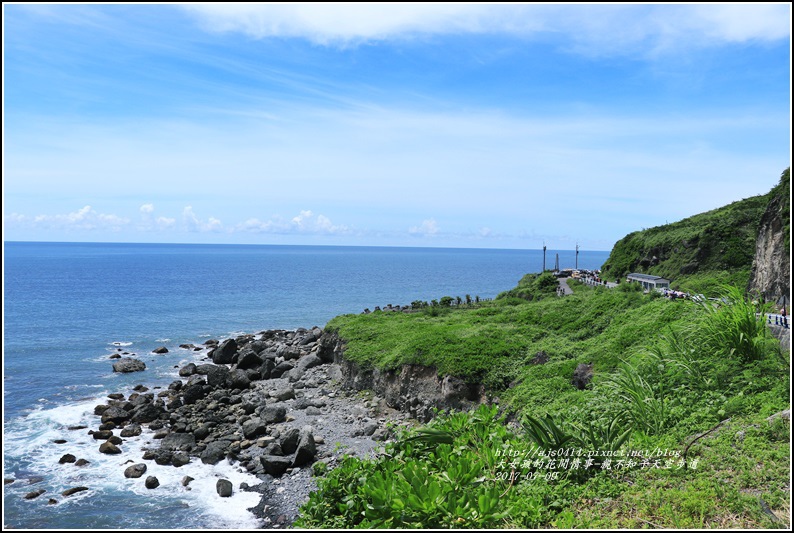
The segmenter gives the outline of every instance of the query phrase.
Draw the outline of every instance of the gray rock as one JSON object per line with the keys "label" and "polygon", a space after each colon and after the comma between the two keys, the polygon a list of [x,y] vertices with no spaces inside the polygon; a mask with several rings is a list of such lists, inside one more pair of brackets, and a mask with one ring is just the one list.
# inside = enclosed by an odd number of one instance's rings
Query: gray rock
{"label": "gray rock", "polygon": [[260,412],[260,418],[267,424],[274,424],[282,422],[286,419],[286,408],[283,406],[277,405],[279,406],[265,406]]}
{"label": "gray rock", "polygon": [[243,423],[242,428],[243,434],[246,439],[253,439],[260,436],[265,434],[267,429],[267,425],[262,419],[258,418],[253,418]]}
{"label": "gray rock", "polygon": [[296,452],[300,437],[300,431],[296,428],[290,428],[283,432],[279,441],[283,453],[288,455]]}
{"label": "gray rock", "polygon": [[191,376],[196,373],[196,365],[193,363],[189,363],[183,367],[179,370],[179,376],[183,377],[187,377]]}
{"label": "gray rock", "polygon": [[130,358],[122,358],[113,364],[113,372],[127,373],[132,372],[143,371],[146,367],[144,362],[136,359]]}
{"label": "gray rock", "polygon": [[307,408],[306,409],[305,414],[311,416],[318,416],[322,414],[322,411],[318,408],[312,405]]}
{"label": "gray rock", "polygon": [[575,370],[571,382],[577,389],[582,390],[588,388],[593,377],[593,363],[588,364],[579,364]]}
{"label": "gray rock", "polygon": [[270,379],[282,377],[281,376],[285,373],[293,369],[294,365],[288,361],[283,361],[275,366],[270,373]]}
{"label": "gray rock", "polygon": [[171,464],[175,467],[180,467],[186,465],[190,463],[190,458],[186,453],[182,452],[175,452],[172,457]]}
{"label": "gray rock", "polygon": [[202,398],[203,398],[207,395],[207,391],[203,384],[195,384],[189,385],[183,388],[182,395],[183,401],[185,405],[189,405],[194,404]]}
{"label": "gray rock", "polygon": [[120,454],[121,450],[114,444],[108,441],[106,441],[100,445],[99,450],[101,453],[108,454]]}
{"label": "gray rock", "polygon": [[230,389],[238,389],[245,390],[249,388],[251,380],[249,377],[247,372],[243,370],[238,369],[231,372],[230,373],[227,378],[227,384]]}
{"label": "gray rock", "polygon": [[366,424],[365,424],[361,431],[361,434],[365,436],[371,436],[376,432],[378,428],[378,424],[374,422],[370,422]]}
{"label": "gray rock", "polygon": [[66,490],[62,492],[62,496],[67,497],[77,493],[89,490],[89,487],[79,486],[78,487],[74,487]]}
{"label": "gray rock", "polygon": [[233,339],[228,339],[219,344],[212,352],[212,361],[216,364],[232,364],[234,356],[237,352],[238,347],[236,341]]}
{"label": "gray rock", "polygon": [[163,346],[162,346],[153,350],[153,353],[158,354],[164,354],[169,352],[167,348]]}
{"label": "gray rock", "polygon": [[143,463],[134,464],[126,468],[123,475],[127,478],[140,478],[147,470],[147,465]]}
{"label": "gray rock", "polygon": [[229,480],[223,479],[219,479],[216,484],[216,491],[220,497],[231,497],[233,492],[233,488],[232,484]]}
{"label": "gray rock", "polygon": [[216,464],[226,457],[229,447],[228,441],[212,441],[207,446],[200,456],[201,461],[206,464]]}
{"label": "gray rock", "polygon": [[64,454],[59,460],[59,464],[74,463],[76,462],[76,458],[74,455],[70,454]]}
{"label": "gray rock", "polygon": [[139,424],[130,424],[122,429],[119,436],[126,438],[141,435],[142,429]]}
{"label": "gray rock", "polygon": [[246,347],[238,353],[237,367],[242,370],[260,367],[263,361],[259,356],[253,349]]}
{"label": "gray rock", "polygon": [[118,407],[111,407],[102,413],[101,418],[102,423],[112,422],[117,425],[122,424],[131,418],[132,414],[128,411],[122,408]]}
{"label": "gray rock", "polygon": [[145,481],[145,487],[148,489],[152,489],[157,488],[160,484],[158,479],[154,476],[148,476]]}
{"label": "gray rock", "polygon": [[91,463],[85,459],[81,458],[82,459],[78,459],[74,464],[79,467],[85,466]]}
{"label": "gray rock", "polygon": [[289,399],[293,399],[296,397],[294,389],[291,387],[287,387],[270,392],[270,396],[274,398],[278,401],[285,401]]}
{"label": "gray rock", "polygon": [[148,423],[157,420],[164,411],[160,403],[156,402],[152,402],[150,403],[146,403],[142,405],[138,405],[134,410],[131,417],[131,421],[138,423]]}
{"label": "gray rock", "polygon": [[36,489],[38,490],[27,493],[24,497],[24,499],[29,500],[34,499],[45,493],[47,491],[44,489]]}
{"label": "gray rock", "polygon": [[226,367],[218,366],[214,366],[209,369],[207,376],[207,384],[214,388],[221,388],[226,387],[227,381],[228,376],[229,378],[229,371]]}
{"label": "gray rock", "polygon": [[195,479],[190,476],[184,476],[181,482],[182,486],[187,487],[190,483],[190,482],[194,480]]}
{"label": "gray rock", "polygon": [[299,360],[297,367],[302,369],[304,371],[322,364],[322,360],[317,356],[313,354],[309,354]]}
{"label": "gray rock", "polygon": [[294,459],[293,466],[303,466],[309,464],[314,461],[316,454],[316,444],[313,437],[313,428],[310,426],[304,426],[300,432],[300,438]]}
{"label": "gray rock", "polygon": [[160,449],[174,451],[189,451],[196,447],[196,437],[191,433],[170,433],[164,437],[160,445]]}
{"label": "gray rock", "polygon": [[260,461],[265,472],[274,477],[279,477],[283,475],[290,466],[292,466],[292,460],[288,457],[269,455],[260,455]]}

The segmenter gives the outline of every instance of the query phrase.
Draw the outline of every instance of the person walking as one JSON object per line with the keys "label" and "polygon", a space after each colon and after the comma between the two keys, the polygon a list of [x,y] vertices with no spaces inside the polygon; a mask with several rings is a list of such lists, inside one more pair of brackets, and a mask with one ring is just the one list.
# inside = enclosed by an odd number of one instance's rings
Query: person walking
{"label": "person walking", "polygon": [[787,317],[787,313],[785,304],[781,307],[780,312],[782,319],[782,324],[784,328],[788,328]]}

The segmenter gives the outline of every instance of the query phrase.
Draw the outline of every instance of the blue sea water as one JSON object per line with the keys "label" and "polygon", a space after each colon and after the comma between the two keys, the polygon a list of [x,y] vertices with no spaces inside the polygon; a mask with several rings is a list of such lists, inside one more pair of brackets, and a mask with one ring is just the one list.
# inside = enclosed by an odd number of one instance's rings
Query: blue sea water
{"label": "blue sea water", "polygon": [[[123,456],[99,455],[98,444],[83,430],[68,430],[68,426],[85,425],[95,429],[99,422],[92,409],[114,391],[128,395],[136,384],[165,387],[177,377],[178,368],[205,355],[178,347],[260,330],[323,326],[335,315],[360,312],[366,308],[451,296],[491,298],[515,285],[523,274],[542,270],[541,250],[450,249],[357,247],[6,242],[4,246],[4,333],[3,337],[4,479],[16,480],[4,486],[4,525],[15,528],[106,529],[214,529],[253,528],[259,525],[246,509],[258,503],[258,495],[240,492],[222,501],[215,492],[216,477],[255,484],[258,480],[230,465],[189,464],[178,469],[151,464],[146,475],[157,475],[162,485],[154,490],[144,489],[142,481],[123,478],[125,460],[140,462],[146,435],[137,444],[125,442]],[[121,375],[112,372],[111,353],[127,351],[146,362],[145,372]],[[597,270],[608,257],[608,252],[579,251],[578,266]],[[547,266],[559,252],[561,267],[574,266],[574,251],[548,251]],[[57,462],[66,452],[91,461],[85,468]],[[61,497],[61,492],[77,485],[91,489],[70,497]],[[188,492],[179,483],[184,474],[196,478]],[[39,488],[47,490],[41,497],[25,501],[24,495]],[[160,356],[150,352],[158,346],[166,346],[170,353]]]}

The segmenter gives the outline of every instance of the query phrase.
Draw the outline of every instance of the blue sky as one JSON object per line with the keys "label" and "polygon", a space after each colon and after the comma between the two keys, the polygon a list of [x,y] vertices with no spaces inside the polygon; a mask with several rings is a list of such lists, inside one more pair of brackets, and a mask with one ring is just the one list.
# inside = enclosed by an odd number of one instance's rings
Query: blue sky
{"label": "blue sky", "polygon": [[768,191],[790,163],[791,129],[790,4],[660,5],[302,5],[3,5],[4,64],[3,230],[5,240],[232,243],[537,248],[608,250],[628,232],[670,222]]}

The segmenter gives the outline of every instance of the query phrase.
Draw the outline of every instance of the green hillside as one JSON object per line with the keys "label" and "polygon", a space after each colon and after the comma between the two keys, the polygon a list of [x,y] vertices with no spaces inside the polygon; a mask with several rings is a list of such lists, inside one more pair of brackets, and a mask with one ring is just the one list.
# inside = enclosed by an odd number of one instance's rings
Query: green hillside
{"label": "green hillside", "polygon": [[602,276],[606,279],[621,279],[631,272],[647,273],[671,279],[673,287],[696,292],[713,293],[720,282],[745,287],[749,279],[760,220],[775,190],[767,194],[749,198],[669,224],[631,233],[615,244],[609,257],[602,268]]}

